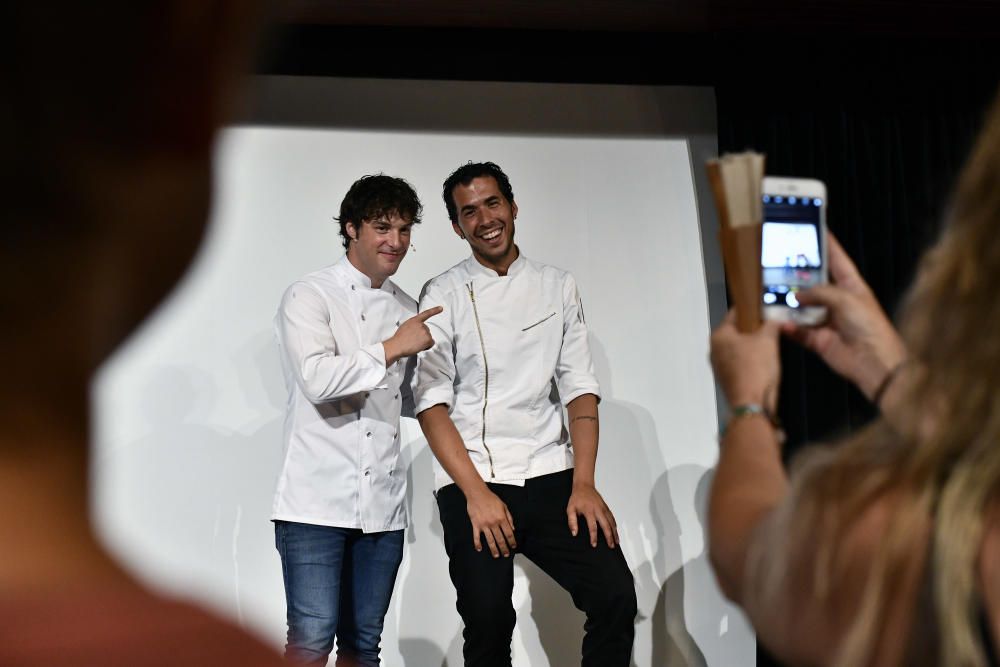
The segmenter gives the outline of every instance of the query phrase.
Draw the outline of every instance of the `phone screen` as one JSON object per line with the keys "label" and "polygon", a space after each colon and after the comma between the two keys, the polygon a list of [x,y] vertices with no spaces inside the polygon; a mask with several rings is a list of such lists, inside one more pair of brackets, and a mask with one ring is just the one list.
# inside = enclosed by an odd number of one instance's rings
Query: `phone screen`
{"label": "phone screen", "polygon": [[798,307],[797,292],[819,284],[823,281],[821,226],[822,199],[769,194],[764,194],[763,199],[763,220],[761,261],[763,273],[763,291],[762,298],[764,306],[779,306]]}

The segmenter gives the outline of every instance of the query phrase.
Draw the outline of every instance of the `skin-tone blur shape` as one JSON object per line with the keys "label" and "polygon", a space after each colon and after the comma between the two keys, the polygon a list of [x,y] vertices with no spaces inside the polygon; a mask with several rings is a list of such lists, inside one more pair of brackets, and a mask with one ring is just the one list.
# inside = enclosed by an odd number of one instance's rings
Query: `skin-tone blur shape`
{"label": "skin-tone blur shape", "polygon": [[[84,4],[16,2],[9,12],[14,67],[3,74],[5,94],[3,173],[10,186],[0,250],[0,306],[5,324],[0,335],[0,541],[14,546],[0,560],[0,588],[7,598],[45,605],[74,592],[90,592],[80,602],[120,596],[145,609],[164,611],[162,598],[145,591],[102,546],[90,518],[89,387],[93,371],[172,288],[194,255],[203,234],[210,206],[212,154],[216,132],[234,110],[255,39],[260,6],[233,0],[158,0],[145,3],[114,3],[102,12]],[[109,664],[87,661],[86,647],[55,637],[50,626],[47,633],[73,664]],[[94,630],[88,638],[95,647],[102,641],[100,614],[87,613],[86,602],[75,610]],[[206,664],[197,646],[175,646],[177,659],[189,664]],[[244,636],[220,621],[212,621],[221,644]],[[269,653],[260,653],[228,656],[242,664],[265,664]],[[24,612],[28,623],[14,641],[30,635],[32,612]],[[145,646],[150,654],[162,653],[163,646]],[[0,647],[0,663],[9,646]]]}
{"label": "skin-tone blur shape", "polygon": [[[51,169],[49,187],[61,189],[62,197],[54,202],[27,202],[12,223],[12,232],[25,235],[18,247],[3,250],[4,273],[16,271],[21,275],[4,282],[13,293],[3,296],[19,326],[2,328],[3,372],[0,407],[5,425],[0,452],[17,453],[0,464],[0,506],[10,513],[0,524],[22,546],[6,556],[0,569],[0,586],[58,586],[64,577],[75,581],[86,570],[96,577],[125,576],[95,540],[89,519],[87,482],[88,386],[91,373],[173,286],[194,255],[202,236],[210,206],[212,149],[216,129],[234,107],[239,68],[247,63],[252,26],[245,17],[255,14],[239,2],[205,2],[183,1],[158,3],[165,21],[137,52],[122,60],[136,59],[163,77],[121,92],[123,112],[143,113],[146,123],[161,130],[108,137],[92,136],[114,119],[77,119],[81,135],[62,138],[51,159],[66,161]],[[174,47],[204,55],[202,66],[173,77],[165,75],[187,59],[172,51]],[[182,118],[150,101],[160,94],[186,100]],[[198,27],[197,17],[207,13],[216,17],[210,28]],[[52,512],[46,519],[20,510],[27,506]],[[30,302],[25,295],[44,293],[45,302]],[[51,230],[42,239],[31,236],[39,229]],[[72,210],[59,209],[60,200],[74,204]],[[120,30],[141,30],[134,26],[115,26]],[[68,171],[62,167],[67,163],[79,166]]]}

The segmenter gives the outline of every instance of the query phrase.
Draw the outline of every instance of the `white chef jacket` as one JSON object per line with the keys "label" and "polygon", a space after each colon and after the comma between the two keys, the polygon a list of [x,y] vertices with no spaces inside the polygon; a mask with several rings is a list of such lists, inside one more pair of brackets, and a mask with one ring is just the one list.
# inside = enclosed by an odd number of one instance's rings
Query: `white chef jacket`
{"label": "white chef jacket", "polygon": [[[529,478],[573,468],[573,457],[562,406],[585,393],[600,395],[588,341],[588,332],[575,280],[568,272],[530,260],[520,254],[503,277],[471,257],[428,282],[421,293],[420,310],[442,305],[445,311],[427,322],[435,341],[434,347],[419,354],[413,380],[416,413],[445,403],[474,465],[485,481],[521,485]],[[453,481],[435,459],[435,486],[439,489]]]}
{"label": "white chef jacket", "polygon": [[284,458],[274,498],[272,519],[331,526],[362,529],[365,533],[401,529],[408,525],[405,504],[405,470],[400,463],[399,415],[413,416],[409,386],[413,357],[398,361],[387,368],[382,342],[394,334],[400,323],[416,313],[416,302],[388,279],[377,289],[372,289],[370,279],[354,267],[345,256],[333,265],[307,275],[287,288],[274,322],[288,395],[284,433]]}

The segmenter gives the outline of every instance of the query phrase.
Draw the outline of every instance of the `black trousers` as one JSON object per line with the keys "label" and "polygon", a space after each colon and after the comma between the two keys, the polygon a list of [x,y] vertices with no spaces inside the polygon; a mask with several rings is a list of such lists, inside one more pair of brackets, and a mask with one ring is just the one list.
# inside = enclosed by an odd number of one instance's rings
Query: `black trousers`
{"label": "black trousers", "polygon": [[[489,488],[506,504],[514,520],[517,552],[526,556],[571,594],[575,606],[586,614],[585,631],[582,647],[582,667],[627,667],[630,663],[637,606],[633,578],[619,546],[609,549],[601,533],[596,549],[590,545],[589,533],[582,518],[577,537],[572,537],[567,522],[566,509],[572,488],[573,470],[568,470],[527,480],[524,487],[488,483]],[[513,558],[493,558],[484,541],[481,553],[475,550],[464,494],[454,483],[439,490],[437,497],[451,577],[457,593],[457,609],[464,622],[464,657],[466,667],[511,667],[510,645],[516,618],[512,602],[513,578]]]}

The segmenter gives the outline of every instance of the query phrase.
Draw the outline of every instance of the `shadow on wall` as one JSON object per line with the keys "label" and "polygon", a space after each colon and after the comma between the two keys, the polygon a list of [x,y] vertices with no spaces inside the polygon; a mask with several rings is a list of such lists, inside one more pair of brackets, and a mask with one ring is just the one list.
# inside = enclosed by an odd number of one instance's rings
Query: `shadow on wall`
{"label": "shadow on wall", "polygon": [[[658,543],[660,548],[643,573],[651,589],[658,589],[650,620],[652,641],[650,665],[674,665],[690,667],[706,667],[706,659],[686,627],[684,599],[685,589],[685,574],[697,567],[698,562],[706,560],[704,554],[698,558],[670,571],[664,551],[667,540],[661,539]],[[669,504],[670,495],[668,473],[663,473],[655,484],[650,499],[650,512],[658,535],[680,536],[680,528],[677,518]],[[674,470],[674,474],[687,472],[681,469],[688,468],[694,475],[702,474],[705,479],[705,469],[695,466],[681,466]],[[665,511],[662,505],[663,499],[668,503]],[[679,550],[679,540],[674,539]]]}
{"label": "shadow on wall", "polygon": [[[273,536],[260,528],[262,517],[268,517],[277,461],[275,444],[280,442],[281,422],[270,419],[250,425],[254,432],[224,431],[209,424],[217,389],[210,376],[196,367],[171,367],[157,368],[142,391],[145,434],[110,454],[107,467],[115,472],[116,503],[112,510],[130,534],[130,559],[157,565],[167,578],[176,578],[180,563],[188,575],[171,586],[202,599],[206,590],[215,590],[212,600],[227,600],[222,606],[242,623],[246,606],[241,598],[251,584],[244,577],[261,571],[273,548]],[[254,349],[257,362],[262,360],[260,350]],[[238,354],[252,354],[244,349]]]}
{"label": "shadow on wall", "polygon": [[[557,584],[553,579],[527,558],[519,558],[519,565],[527,581],[528,598],[525,604],[519,611],[519,618],[523,618],[528,612],[537,628],[538,646],[536,650],[540,650],[548,659],[548,664],[553,667],[568,665],[579,664],[581,653],[585,615],[575,608],[570,594]],[[531,646],[527,646],[529,654],[533,652]],[[522,635],[525,640],[532,637]]]}
{"label": "shadow on wall", "polygon": [[[602,343],[591,335],[591,348],[603,395],[600,406],[601,442],[598,469],[599,488],[615,514],[624,548],[634,577],[639,607],[633,665],[656,667],[705,667],[707,663],[704,655],[687,629],[684,602],[686,565],[682,564],[681,525],[674,507],[669,480],[704,473],[704,469],[697,466],[679,466],[668,472],[664,451],[671,443],[661,443],[652,414],[644,406],[615,399],[611,392],[612,369]],[[552,661],[552,665],[572,664]]]}
{"label": "shadow on wall", "polygon": [[400,652],[405,661],[405,667],[447,667],[448,664],[440,648],[433,642],[427,639],[410,637],[399,641]]}
{"label": "shadow on wall", "polygon": [[[442,622],[455,623],[457,630],[447,649],[443,651],[439,644],[420,636],[400,637],[398,641],[400,654],[406,667],[448,667],[448,655],[461,655],[462,640],[460,619],[455,608],[455,594],[447,575],[447,559],[443,544],[443,534],[432,489],[433,472],[432,467],[433,453],[422,439],[403,447],[401,454],[407,467],[407,505],[410,509],[411,524],[407,529],[407,549],[410,557],[424,562],[417,565],[419,571],[411,571],[407,577],[398,580],[393,604],[402,610],[404,614],[421,613],[437,610],[443,612]],[[433,554],[428,554],[427,535],[433,535]],[[417,538],[418,532],[425,537],[418,543]],[[416,549],[422,550],[419,556],[414,553]],[[415,478],[420,483],[419,489],[414,482]]]}

